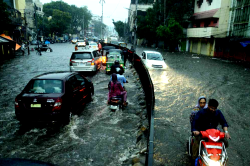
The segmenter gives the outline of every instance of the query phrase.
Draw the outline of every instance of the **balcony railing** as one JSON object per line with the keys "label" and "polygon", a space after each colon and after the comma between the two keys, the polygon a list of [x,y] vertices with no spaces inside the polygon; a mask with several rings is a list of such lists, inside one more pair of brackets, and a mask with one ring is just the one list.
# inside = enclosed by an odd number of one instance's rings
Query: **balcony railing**
{"label": "balcony railing", "polygon": [[187,31],[187,37],[203,37],[210,38],[212,36],[216,29],[219,29],[215,27],[203,27],[201,28],[188,28]]}

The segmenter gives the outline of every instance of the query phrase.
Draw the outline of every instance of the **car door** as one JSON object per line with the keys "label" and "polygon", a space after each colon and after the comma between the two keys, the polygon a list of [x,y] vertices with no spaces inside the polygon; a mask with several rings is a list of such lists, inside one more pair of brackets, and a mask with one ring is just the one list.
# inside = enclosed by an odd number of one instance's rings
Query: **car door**
{"label": "car door", "polygon": [[89,90],[87,86],[86,85],[85,79],[80,75],[78,74],[74,76],[76,77],[76,79],[79,92],[79,99],[81,104],[86,102],[86,99],[88,95],[88,90]]}
{"label": "car door", "polygon": [[69,107],[74,109],[78,107],[80,102],[80,97],[79,90],[77,86],[77,81],[75,80],[77,80],[75,76],[73,75],[74,76],[70,76],[66,82],[66,86],[65,90],[67,94],[67,98],[69,101]]}
{"label": "car door", "polygon": [[146,61],[146,53],[144,51],[142,54],[142,61],[145,65]]}

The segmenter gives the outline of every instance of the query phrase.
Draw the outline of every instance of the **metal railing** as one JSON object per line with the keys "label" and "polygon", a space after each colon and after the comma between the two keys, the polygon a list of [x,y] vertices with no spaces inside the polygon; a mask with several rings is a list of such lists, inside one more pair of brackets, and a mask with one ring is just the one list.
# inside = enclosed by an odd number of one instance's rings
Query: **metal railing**
{"label": "metal railing", "polygon": [[141,81],[143,89],[145,94],[146,100],[147,117],[149,124],[149,129],[148,142],[147,146],[148,154],[146,158],[146,165],[149,166],[153,166],[153,152],[154,132],[154,107],[155,103],[154,88],[153,83],[151,79],[150,75],[147,69],[143,63],[142,62],[140,57],[135,53],[127,48],[111,44],[107,44],[103,43],[102,46],[107,45],[112,46],[125,50],[128,54],[128,60],[130,61],[134,68],[137,72]]}

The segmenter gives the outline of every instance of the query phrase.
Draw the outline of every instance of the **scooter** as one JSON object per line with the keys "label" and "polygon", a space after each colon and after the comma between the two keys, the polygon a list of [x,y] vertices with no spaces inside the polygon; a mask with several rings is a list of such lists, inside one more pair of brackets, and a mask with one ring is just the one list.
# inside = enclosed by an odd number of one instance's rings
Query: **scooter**
{"label": "scooter", "polygon": [[115,97],[111,97],[109,103],[111,111],[114,112],[119,108],[123,109],[123,100],[122,96],[113,96]]}
{"label": "scooter", "polygon": [[[201,140],[200,143],[199,148],[199,152],[198,157],[195,162],[195,166],[226,166],[228,159],[228,157],[224,143],[221,141],[219,141],[225,137],[225,134],[216,129],[209,129],[205,131],[201,131],[202,138],[206,139],[205,140]],[[192,146],[194,142],[194,136],[190,136],[189,141],[189,146],[188,150],[190,157],[192,154]]]}

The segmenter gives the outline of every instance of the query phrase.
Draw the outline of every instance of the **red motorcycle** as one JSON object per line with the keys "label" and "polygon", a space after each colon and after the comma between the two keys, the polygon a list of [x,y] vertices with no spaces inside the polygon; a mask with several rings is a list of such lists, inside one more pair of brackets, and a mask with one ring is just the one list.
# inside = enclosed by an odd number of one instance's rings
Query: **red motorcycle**
{"label": "red motorcycle", "polygon": [[[227,160],[228,162],[228,157],[224,143],[220,140],[223,139],[225,137],[225,133],[218,131],[220,130],[214,129],[209,129],[205,131],[201,131],[202,138],[205,140],[201,140],[199,146],[199,152],[198,157],[195,162],[195,166],[226,166]],[[192,146],[194,142],[194,137],[192,136],[190,136],[189,141],[189,147],[188,149],[190,157],[192,154]]]}

